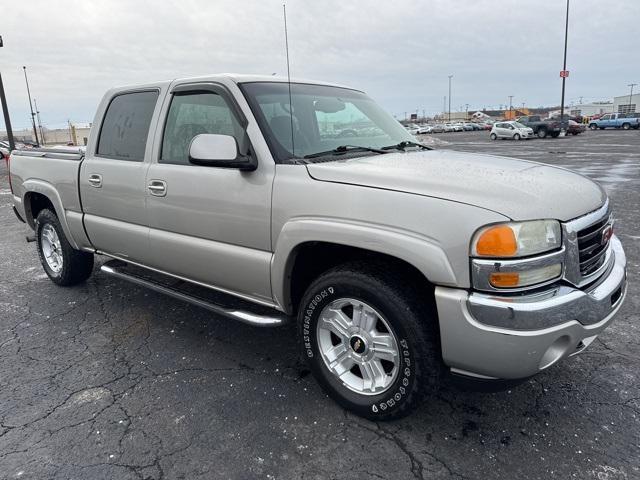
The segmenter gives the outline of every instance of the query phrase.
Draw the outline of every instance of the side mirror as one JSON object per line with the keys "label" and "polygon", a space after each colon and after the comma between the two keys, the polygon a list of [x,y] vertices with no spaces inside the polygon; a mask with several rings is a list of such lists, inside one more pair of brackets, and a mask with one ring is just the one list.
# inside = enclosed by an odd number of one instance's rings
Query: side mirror
{"label": "side mirror", "polygon": [[251,171],[257,169],[257,162],[255,158],[248,156],[243,156],[239,154],[238,147],[236,140],[233,136],[216,134],[199,134],[192,139],[189,148],[189,162],[196,165],[226,168],[232,168],[247,171]]}

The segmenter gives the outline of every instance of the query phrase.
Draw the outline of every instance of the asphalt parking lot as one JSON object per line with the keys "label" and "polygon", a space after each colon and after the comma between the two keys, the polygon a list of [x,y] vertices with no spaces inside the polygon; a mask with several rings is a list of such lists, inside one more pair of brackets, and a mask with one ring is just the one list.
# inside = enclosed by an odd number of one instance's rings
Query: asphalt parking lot
{"label": "asphalt parking lot", "polygon": [[299,361],[292,327],[270,330],[254,328],[215,317],[208,312],[95,272],[86,285],[61,289],[48,280],[39,263],[34,245],[24,241],[28,229],[13,217],[6,168],[0,167],[0,478],[85,479],[263,478],[268,479],[517,479],[569,479],[623,480],[640,478],[640,142],[640,131],[589,131],[577,137],[522,141],[489,141],[487,132],[447,133],[427,137],[441,148],[517,157],[571,168],[601,183],[611,196],[617,220],[616,228],[628,255],[629,290],[626,303],[612,326],[583,353],[508,391],[481,394],[460,389],[449,381],[412,416],[396,422],[375,424],[347,413],[326,397]]}

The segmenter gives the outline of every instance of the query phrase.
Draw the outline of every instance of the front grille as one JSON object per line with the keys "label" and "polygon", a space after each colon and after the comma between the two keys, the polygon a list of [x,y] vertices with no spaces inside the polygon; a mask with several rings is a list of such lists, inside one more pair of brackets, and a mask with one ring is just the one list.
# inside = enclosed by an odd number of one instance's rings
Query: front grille
{"label": "front grille", "polygon": [[579,266],[580,272],[583,277],[591,274],[598,270],[604,263],[606,258],[606,254],[610,239],[606,237],[606,241],[603,241],[603,234],[607,228],[611,226],[610,217],[606,217],[578,232],[577,236],[579,252]]}

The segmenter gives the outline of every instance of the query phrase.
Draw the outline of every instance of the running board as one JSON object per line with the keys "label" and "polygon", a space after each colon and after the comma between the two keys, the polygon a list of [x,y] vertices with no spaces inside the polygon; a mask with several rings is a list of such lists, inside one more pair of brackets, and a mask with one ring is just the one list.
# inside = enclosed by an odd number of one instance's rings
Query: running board
{"label": "running board", "polygon": [[264,327],[276,327],[286,324],[290,317],[271,308],[252,304],[252,303],[193,284],[161,274],[117,260],[110,260],[101,266],[101,271],[109,275],[150,289],[208,310],[217,314],[255,326]]}

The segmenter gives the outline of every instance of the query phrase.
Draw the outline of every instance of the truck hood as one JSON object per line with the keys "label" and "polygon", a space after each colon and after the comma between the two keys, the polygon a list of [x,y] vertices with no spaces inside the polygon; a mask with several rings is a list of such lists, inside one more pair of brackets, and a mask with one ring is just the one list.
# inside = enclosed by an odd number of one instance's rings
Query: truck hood
{"label": "truck hood", "polygon": [[496,156],[440,150],[417,152],[400,152],[306,165],[310,176],[316,180],[378,188],[444,199],[476,206],[494,211],[515,220],[550,218],[566,221],[585,214],[602,206],[606,199],[606,194],[598,184],[583,176],[565,169],[528,161]]}

